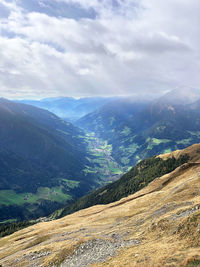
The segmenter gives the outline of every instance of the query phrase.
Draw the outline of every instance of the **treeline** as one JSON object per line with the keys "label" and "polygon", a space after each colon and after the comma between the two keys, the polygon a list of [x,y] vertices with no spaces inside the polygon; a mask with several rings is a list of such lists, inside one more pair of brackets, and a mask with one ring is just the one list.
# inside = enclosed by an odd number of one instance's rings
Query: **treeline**
{"label": "treeline", "polygon": [[25,221],[21,222],[17,222],[11,223],[0,225],[0,237],[3,237],[11,234],[22,229],[31,225],[35,224],[35,222],[29,221]]}
{"label": "treeline", "polygon": [[189,155],[184,155],[186,156],[181,156],[177,159],[173,157],[166,160],[161,160],[163,159],[155,157],[149,158],[144,160],[139,163],[117,181],[111,184],[105,186],[79,199],[73,203],[65,207],[62,211],[58,217],[62,217],[66,215],[74,212],[94,205],[101,204],[107,204],[121,199],[122,198],[134,193],[138,191],[148,185],[152,181],[156,178],[168,173],[172,171],[189,160]]}

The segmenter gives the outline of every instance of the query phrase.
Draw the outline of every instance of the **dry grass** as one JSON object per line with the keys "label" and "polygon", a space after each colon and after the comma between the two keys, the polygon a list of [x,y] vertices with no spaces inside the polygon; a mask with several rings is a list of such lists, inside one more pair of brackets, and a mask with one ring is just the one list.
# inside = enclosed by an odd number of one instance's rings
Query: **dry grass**
{"label": "dry grass", "polygon": [[[14,266],[29,266],[29,262],[46,267],[54,265],[59,266],[68,256],[72,255],[79,245],[89,239],[100,238],[104,239],[109,238],[114,233],[123,236],[127,239],[140,239],[142,244],[121,250],[115,257],[108,258],[106,262],[91,265],[94,267],[155,267],[159,266],[178,267],[183,267],[199,266],[200,244],[200,208],[194,209],[200,202],[200,182],[199,177],[200,169],[200,165],[191,165],[187,168],[179,168],[173,172],[153,181],[145,188],[135,194],[121,200],[117,202],[106,205],[99,205],[75,213],[58,220],[49,222],[41,223],[29,227],[11,235],[0,239],[0,264],[7,267]],[[185,153],[189,154],[192,162],[200,162],[200,145],[195,145],[185,150],[176,152],[176,156]],[[48,255],[32,260],[30,255],[36,252],[40,255],[41,251],[49,251]]]}
{"label": "dry grass", "polygon": [[40,236],[37,236],[34,240],[30,242],[26,245],[25,245],[24,249],[26,249],[31,248],[44,242],[50,238],[50,235],[44,235]]}

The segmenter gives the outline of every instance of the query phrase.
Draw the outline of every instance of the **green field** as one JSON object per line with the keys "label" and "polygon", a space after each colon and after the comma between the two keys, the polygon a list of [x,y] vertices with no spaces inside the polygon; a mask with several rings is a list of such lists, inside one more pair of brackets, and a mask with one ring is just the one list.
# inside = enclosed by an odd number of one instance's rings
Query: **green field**
{"label": "green field", "polygon": [[98,181],[100,185],[111,182],[117,175],[121,175],[124,171],[124,170],[115,160],[112,156],[112,145],[108,144],[108,142],[99,138],[95,137],[95,133],[88,133],[86,134],[86,138],[88,145],[88,152],[89,152],[91,156],[90,163],[94,165],[92,167],[86,166],[85,171],[85,173],[93,173],[99,177]]}
{"label": "green field", "polygon": [[167,139],[163,139],[151,138],[147,138],[146,142],[148,143],[147,149],[150,150],[154,147],[152,146],[160,145],[162,143],[167,143],[171,141]]}
{"label": "green field", "polygon": [[37,192],[38,193],[34,194],[28,192],[24,193],[17,193],[13,190],[0,190],[0,205],[22,205],[26,203],[28,203],[33,204],[42,199],[54,201],[61,203],[71,199],[71,196],[62,192],[62,186],[58,186],[50,188],[46,187],[42,187],[38,188]]}

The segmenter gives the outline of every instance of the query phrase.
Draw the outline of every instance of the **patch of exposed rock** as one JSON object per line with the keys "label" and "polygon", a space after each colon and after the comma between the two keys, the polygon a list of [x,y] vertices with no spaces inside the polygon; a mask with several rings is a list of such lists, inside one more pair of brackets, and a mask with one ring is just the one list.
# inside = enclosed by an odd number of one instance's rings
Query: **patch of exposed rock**
{"label": "patch of exposed rock", "polygon": [[142,242],[139,240],[123,240],[119,238],[115,238],[115,241],[114,241],[99,239],[90,240],[80,246],[79,247],[72,256],[68,258],[65,262],[61,264],[61,267],[83,267],[81,266],[87,267],[92,264],[100,262],[104,262],[108,257],[113,257],[118,251],[120,249],[124,247],[134,246],[139,244]]}

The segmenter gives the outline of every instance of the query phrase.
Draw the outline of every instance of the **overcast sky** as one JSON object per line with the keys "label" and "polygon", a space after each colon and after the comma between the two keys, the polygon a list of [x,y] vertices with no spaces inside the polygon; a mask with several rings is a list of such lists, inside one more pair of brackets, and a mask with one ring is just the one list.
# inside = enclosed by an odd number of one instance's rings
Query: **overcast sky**
{"label": "overcast sky", "polygon": [[57,96],[89,96],[146,94],[158,94],[181,86],[188,87],[188,92],[190,87],[200,88],[200,0],[195,0],[0,0],[0,96],[10,98],[35,98]]}

